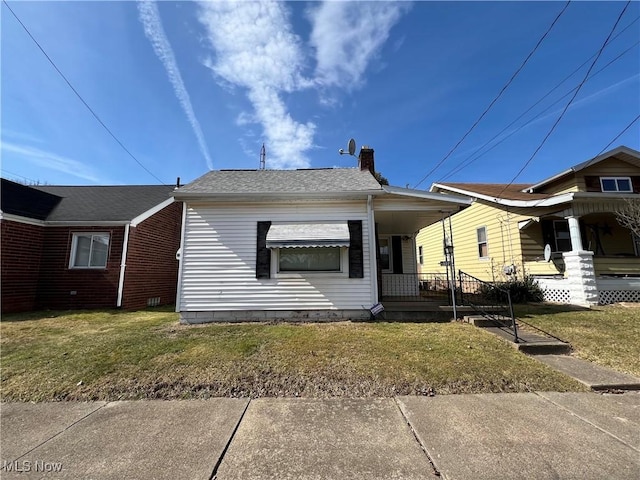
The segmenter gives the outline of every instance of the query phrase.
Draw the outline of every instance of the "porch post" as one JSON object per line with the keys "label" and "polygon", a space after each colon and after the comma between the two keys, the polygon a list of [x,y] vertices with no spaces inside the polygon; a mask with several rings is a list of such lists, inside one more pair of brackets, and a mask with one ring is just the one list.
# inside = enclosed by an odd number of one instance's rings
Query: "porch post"
{"label": "porch post", "polygon": [[569,216],[565,218],[568,222],[571,243],[573,252],[578,251],[583,251],[582,239],[581,236],[579,222],[579,217],[573,216]]}

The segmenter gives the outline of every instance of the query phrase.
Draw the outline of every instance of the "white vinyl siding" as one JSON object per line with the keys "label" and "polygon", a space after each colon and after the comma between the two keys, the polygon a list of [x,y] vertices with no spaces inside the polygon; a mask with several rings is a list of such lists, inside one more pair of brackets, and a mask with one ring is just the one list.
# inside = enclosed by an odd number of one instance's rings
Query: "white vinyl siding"
{"label": "white vinyl siding", "polygon": [[[183,262],[180,288],[179,311],[276,310],[357,309],[371,304],[371,280],[366,201],[346,201],[342,202],[310,202],[255,204],[219,203],[214,206],[210,204],[191,204],[187,206],[184,245],[182,255]],[[258,221],[294,222],[347,221],[361,219],[363,231],[364,278],[347,278],[342,273],[304,274],[287,274],[285,278],[274,278],[274,270],[270,279],[256,279],[256,241]]]}

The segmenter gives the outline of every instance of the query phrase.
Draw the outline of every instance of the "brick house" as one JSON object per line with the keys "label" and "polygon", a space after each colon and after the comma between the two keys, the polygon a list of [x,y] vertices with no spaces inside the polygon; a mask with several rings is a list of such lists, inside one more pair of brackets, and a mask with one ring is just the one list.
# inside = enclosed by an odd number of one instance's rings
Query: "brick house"
{"label": "brick house", "polygon": [[130,309],[174,303],[176,295],[177,267],[176,253],[179,247],[182,216],[182,205],[169,196],[174,187],[153,185],[135,186],[27,186],[2,179],[0,224],[1,236],[1,313],[46,309],[106,308],[120,307]]}

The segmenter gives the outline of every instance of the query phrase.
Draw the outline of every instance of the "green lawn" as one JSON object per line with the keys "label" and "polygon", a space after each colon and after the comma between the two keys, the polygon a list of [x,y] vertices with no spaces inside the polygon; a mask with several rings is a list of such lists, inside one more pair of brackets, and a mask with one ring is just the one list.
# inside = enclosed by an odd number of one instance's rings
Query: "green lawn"
{"label": "green lawn", "polygon": [[604,306],[591,309],[580,309],[559,305],[517,305],[515,313],[518,318],[571,343],[576,356],[640,377],[640,306]]}
{"label": "green lawn", "polygon": [[491,334],[463,323],[397,323],[213,324],[201,326],[179,326],[176,313],[156,310],[136,312],[109,311],[42,313],[3,317],[0,327],[1,341],[1,394],[4,401],[22,401],[160,398],[200,398],[212,396],[298,396],[317,397],[340,396],[390,396],[396,394],[422,394],[434,389],[438,394],[470,392],[507,392],[541,390],[574,391],[584,389],[577,382],[520,353]]}

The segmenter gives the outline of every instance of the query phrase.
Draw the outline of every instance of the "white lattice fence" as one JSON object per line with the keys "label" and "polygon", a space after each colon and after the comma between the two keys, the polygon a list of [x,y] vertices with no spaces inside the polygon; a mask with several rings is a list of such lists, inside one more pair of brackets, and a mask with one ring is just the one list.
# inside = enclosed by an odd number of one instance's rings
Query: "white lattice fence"
{"label": "white lattice fence", "polygon": [[560,303],[571,304],[571,295],[569,290],[561,289],[543,289],[543,297],[545,301]]}
{"label": "white lattice fence", "polygon": [[640,302],[640,290],[607,290],[599,292],[600,299],[599,304],[604,305],[621,302]]}

